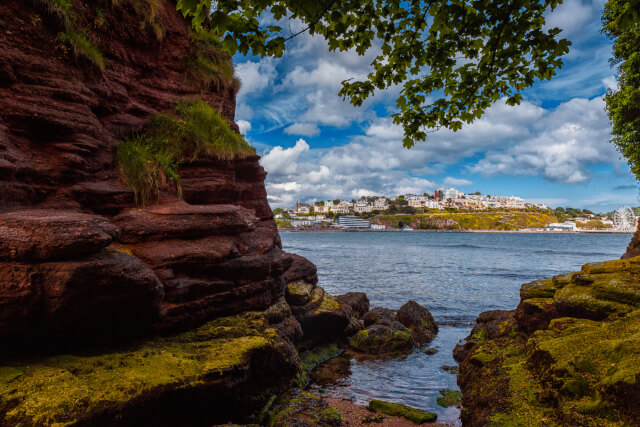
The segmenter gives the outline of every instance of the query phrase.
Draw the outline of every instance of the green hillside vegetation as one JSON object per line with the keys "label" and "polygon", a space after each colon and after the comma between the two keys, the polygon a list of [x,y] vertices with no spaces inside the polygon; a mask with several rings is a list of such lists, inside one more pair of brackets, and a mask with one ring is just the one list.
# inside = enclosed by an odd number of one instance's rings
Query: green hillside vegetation
{"label": "green hillside vegetation", "polygon": [[181,195],[179,169],[180,164],[193,161],[201,157],[211,157],[221,160],[234,160],[256,152],[238,133],[234,132],[216,110],[201,100],[187,100],[177,104],[173,114],[157,114],[152,116],[143,133],[132,137],[120,143],[117,152],[117,159],[121,179],[133,190],[137,205],[147,205],[157,196],[161,187],[171,184],[175,186],[178,194]]}
{"label": "green hillside vegetation", "polygon": [[[380,215],[374,218],[374,222],[397,228],[403,225],[409,225],[416,229],[450,229],[455,230],[459,229],[474,230],[515,230],[529,228],[542,228],[550,223],[561,221],[556,211],[537,212],[504,211],[506,212],[461,212],[431,213],[411,215]],[[448,220],[448,224],[443,224]]]}

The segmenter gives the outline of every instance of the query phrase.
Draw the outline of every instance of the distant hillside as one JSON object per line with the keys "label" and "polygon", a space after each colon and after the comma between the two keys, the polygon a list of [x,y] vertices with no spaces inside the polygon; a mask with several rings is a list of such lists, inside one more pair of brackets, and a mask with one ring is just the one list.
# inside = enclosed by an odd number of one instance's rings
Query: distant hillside
{"label": "distant hillside", "polygon": [[460,229],[473,230],[515,230],[529,228],[542,228],[549,223],[565,221],[564,217],[554,211],[539,212],[504,211],[506,212],[480,212],[460,213],[452,212],[419,214],[413,215],[379,215],[372,219],[373,222],[396,228],[409,225],[415,229],[447,229],[456,230]]}

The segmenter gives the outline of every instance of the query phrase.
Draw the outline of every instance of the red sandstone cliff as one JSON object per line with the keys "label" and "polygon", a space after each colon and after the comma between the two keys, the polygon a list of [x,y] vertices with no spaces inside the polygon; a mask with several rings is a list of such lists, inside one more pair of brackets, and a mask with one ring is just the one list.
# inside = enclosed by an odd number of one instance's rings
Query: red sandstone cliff
{"label": "red sandstone cliff", "polygon": [[[185,78],[185,59],[192,55],[191,29],[170,1],[160,1],[154,19],[163,34],[159,39],[149,27],[143,27],[133,2],[73,2],[77,24],[90,29],[90,39],[104,54],[105,70],[73,56],[57,37],[60,24],[42,5],[47,1],[24,2],[11,0],[0,3],[0,337],[7,342],[33,342],[33,337],[81,342],[178,329],[195,325],[212,318],[254,309],[265,309],[285,294],[285,274],[295,258],[283,253],[263,182],[266,174],[258,162],[258,156],[227,162],[204,158],[181,167],[183,199],[164,193],[160,203],[143,210],[135,209],[132,191],[119,181],[113,153],[119,140],[140,130],[152,113],[169,110],[179,99],[201,97],[231,122],[235,114],[235,89],[206,92]],[[315,266],[297,257],[297,271],[289,281],[304,277],[315,282]]]}

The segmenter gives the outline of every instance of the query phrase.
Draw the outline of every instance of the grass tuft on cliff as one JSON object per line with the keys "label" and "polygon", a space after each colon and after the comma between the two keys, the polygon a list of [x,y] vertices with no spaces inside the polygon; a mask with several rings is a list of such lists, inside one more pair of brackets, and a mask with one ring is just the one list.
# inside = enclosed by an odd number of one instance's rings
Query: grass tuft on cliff
{"label": "grass tuft on cliff", "polygon": [[82,30],[77,27],[76,22],[76,16],[74,12],[72,3],[68,0],[35,0],[34,3],[43,13],[51,19],[53,24],[59,31],[57,35],[57,39],[60,43],[60,47],[66,52],[71,53],[76,60],[82,60],[94,65],[102,71],[105,67],[105,61],[102,53],[99,48],[92,43]]}
{"label": "grass tuft on cliff", "polygon": [[102,53],[99,48],[92,44],[90,40],[82,34],[71,29],[68,29],[58,34],[57,39],[65,45],[71,52],[74,58],[88,61],[97,67],[101,70],[104,70],[105,66],[105,61]]}
{"label": "grass tuft on cliff", "polygon": [[117,159],[120,175],[125,184],[133,190],[137,204],[143,206],[148,204],[158,197],[160,188],[170,185],[175,186],[179,196],[181,195],[180,185],[179,166],[184,162],[191,162],[202,157],[208,157],[226,161],[245,157],[256,152],[238,133],[234,132],[216,110],[201,100],[188,100],[177,103],[173,115],[161,114],[153,115],[143,133],[126,140],[119,144],[117,152]]}
{"label": "grass tuft on cliff", "polygon": [[231,89],[234,93],[238,91],[240,87],[240,82],[234,75],[232,59],[224,50],[218,39],[213,35],[208,32],[202,32],[193,34],[192,41],[194,56],[187,60],[185,64],[185,79],[190,82],[193,82],[202,92],[227,90]]}
{"label": "grass tuft on cliff", "polygon": [[[109,0],[113,7],[129,5],[131,7],[138,17],[140,21],[140,30],[145,31],[148,27],[152,31],[158,40],[162,40],[165,33],[164,29],[156,20],[158,13],[162,6],[162,0]],[[65,0],[57,0],[61,2]]]}

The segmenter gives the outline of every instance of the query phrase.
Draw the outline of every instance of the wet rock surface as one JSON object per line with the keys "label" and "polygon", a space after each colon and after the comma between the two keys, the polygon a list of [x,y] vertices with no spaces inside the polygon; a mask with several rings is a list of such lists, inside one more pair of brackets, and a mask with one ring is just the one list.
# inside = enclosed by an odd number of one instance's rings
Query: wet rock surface
{"label": "wet rock surface", "polygon": [[477,426],[495,423],[519,425],[539,424],[558,425],[636,425],[640,417],[639,399],[640,355],[637,338],[640,327],[640,257],[624,260],[587,264],[578,272],[524,284],[521,290],[521,303],[515,311],[494,311],[482,313],[466,342],[456,348],[454,355],[460,366],[459,384],[463,392],[462,420],[465,425]]}
{"label": "wet rock surface", "polygon": [[421,306],[414,301],[408,301],[396,312],[387,308],[377,307],[365,313],[362,317],[362,325],[356,323],[351,330],[358,331],[349,339],[349,345],[354,351],[371,354],[381,354],[407,351],[417,347],[423,347],[433,340],[437,334],[438,328],[432,316],[427,309]]}

